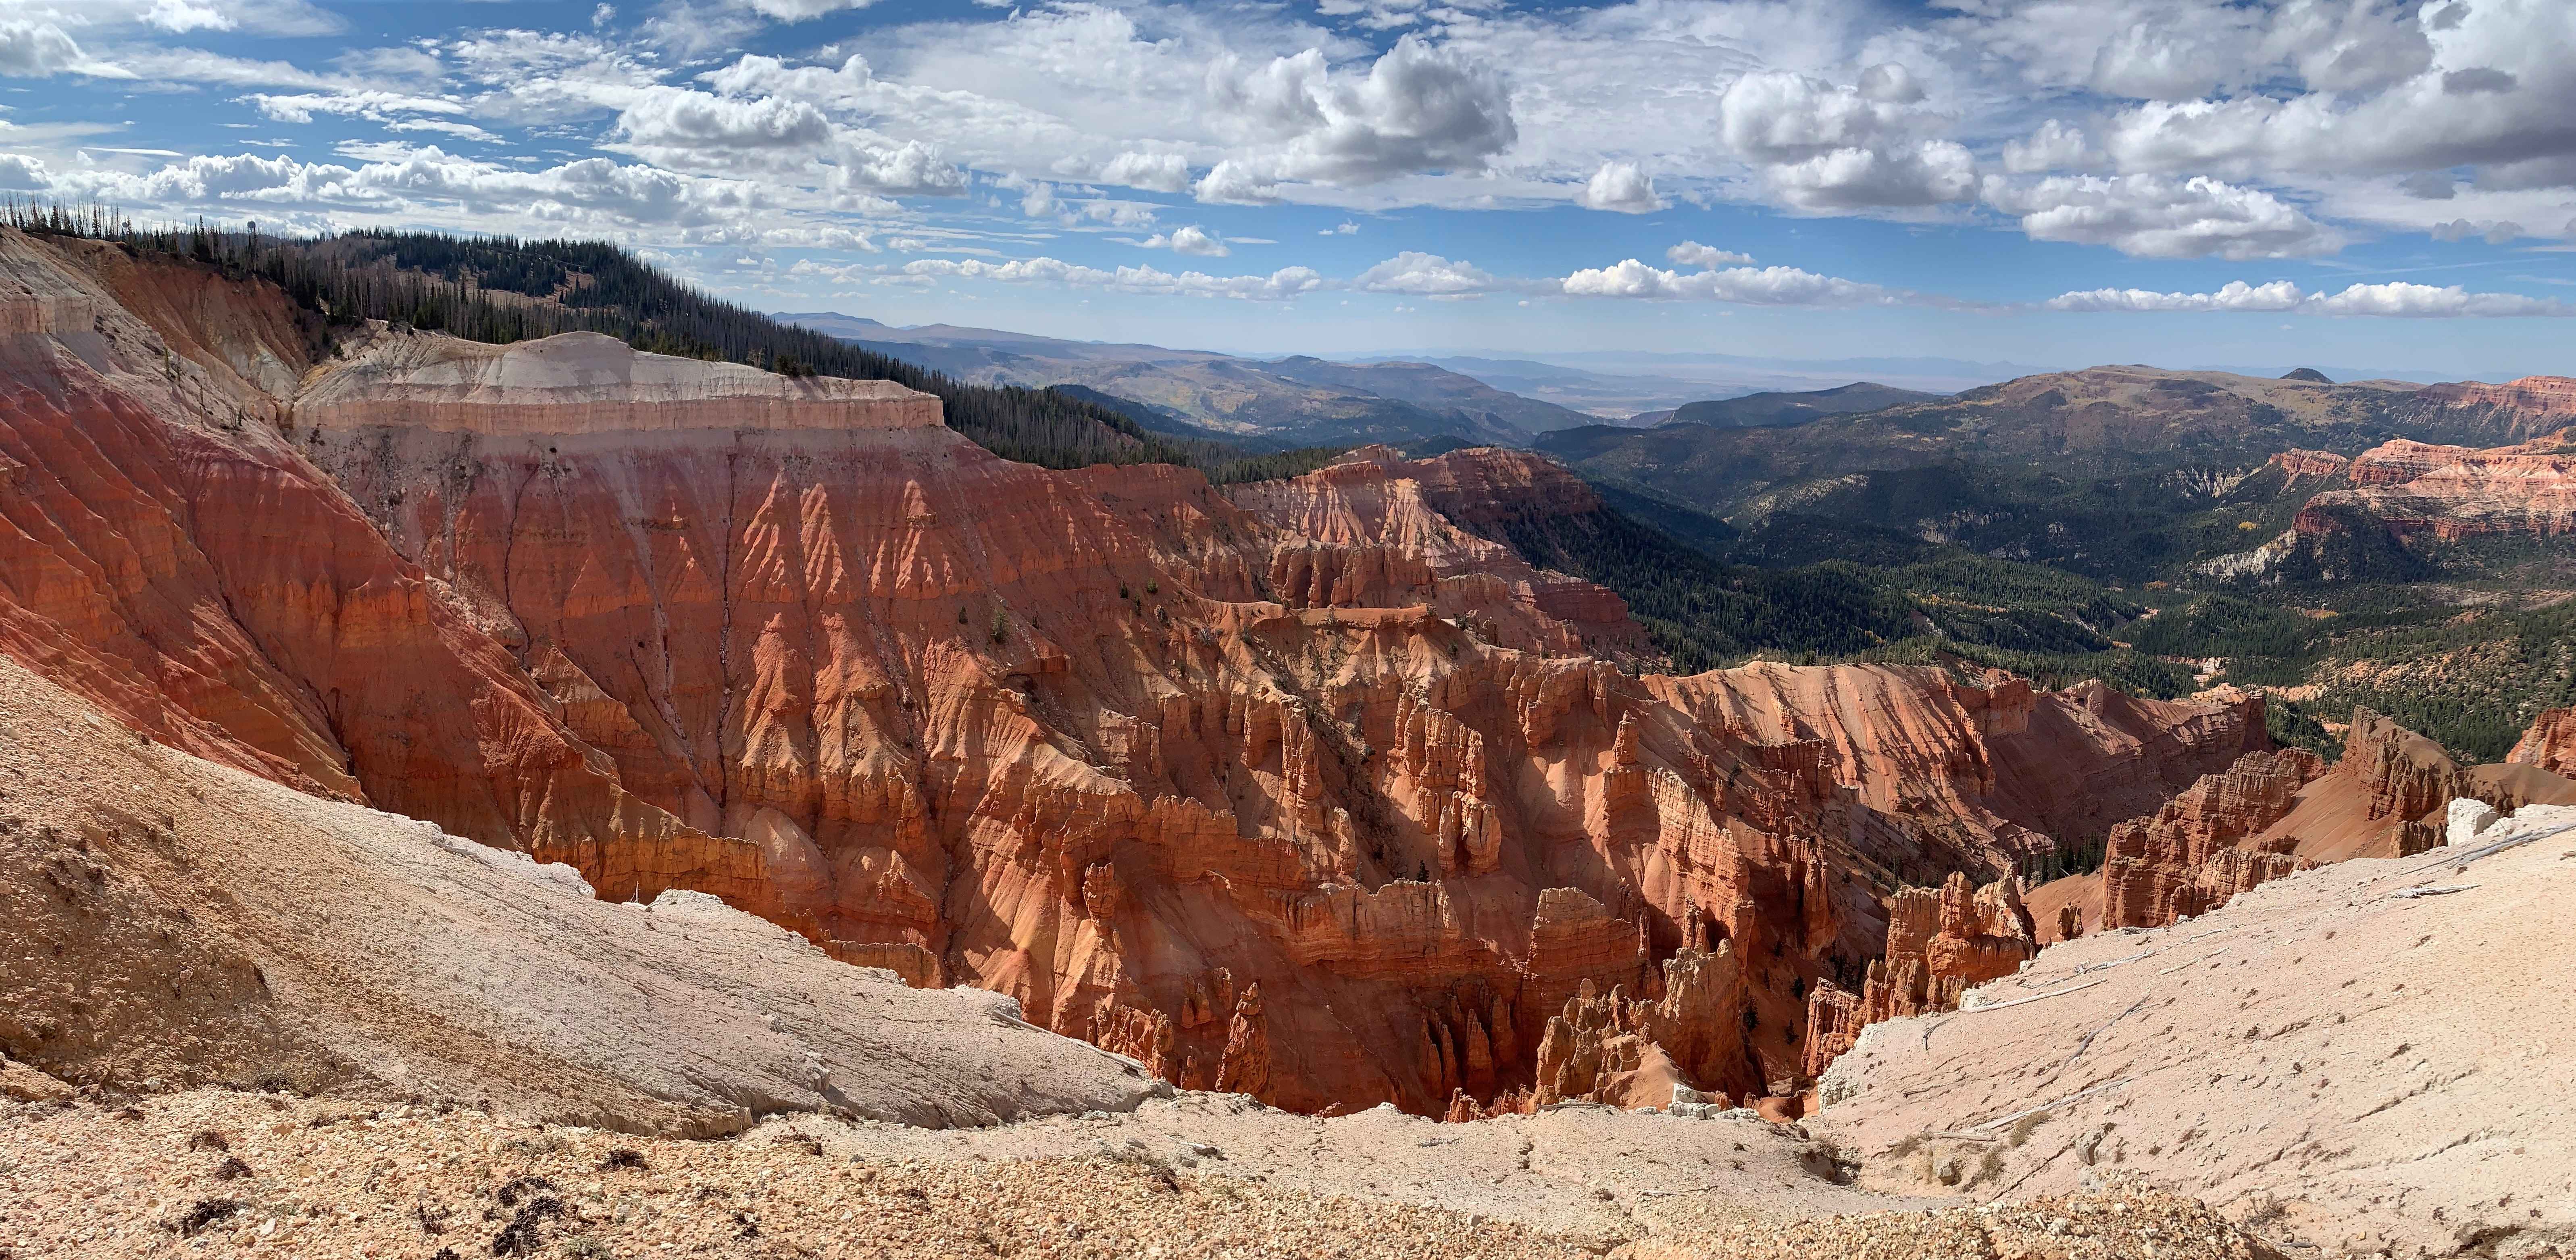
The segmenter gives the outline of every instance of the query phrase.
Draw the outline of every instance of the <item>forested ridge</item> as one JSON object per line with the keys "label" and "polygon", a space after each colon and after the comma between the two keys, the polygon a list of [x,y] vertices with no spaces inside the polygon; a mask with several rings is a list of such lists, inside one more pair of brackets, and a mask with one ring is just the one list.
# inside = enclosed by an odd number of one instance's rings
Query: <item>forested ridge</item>
{"label": "forested ridge", "polygon": [[2118,647],[2106,632],[2146,610],[2081,577],[1944,548],[1923,547],[1909,563],[1876,567],[1837,559],[1777,568],[1731,562],[1628,514],[1607,507],[1578,515],[1532,515],[1505,520],[1493,531],[1531,563],[1586,577],[1619,593],[1655,643],[1681,672],[1697,672],[1763,656],[1800,662],[1853,658],[1915,663],[1958,661],[2015,670],[2057,685],[2097,676],[2160,697],[2181,693],[2189,673]]}
{"label": "forested ridge", "polygon": [[[2531,608],[2458,608],[2399,586],[2334,587],[2319,585],[2264,602],[2225,594],[2204,594],[2169,609],[2140,628],[2135,640],[2142,650],[2224,660],[2222,678],[2247,686],[2304,686],[2311,695],[2290,705],[2294,712],[2340,721],[2356,706],[2368,707],[2476,762],[2500,761],[2543,709],[2576,703],[2576,601]],[[2308,598],[2336,600],[2344,610],[2299,606]]]}
{"label": "forested ridge", "polygon": [[947,425],[1005,458],[1059,469],[1103,463],[1172,463],[1200,468],[1217,480],[1251,480],[1306,471],[1336,452],[1248,452],[1223,443],[1178,439],[1151,432],[1117,410],[1052,389],[966,384],[917,365],[774,319],[691,287],[614,243],[369,230],[305,237],[192,225],[144,227],[102,208],[0,202],[0,222],[27,232],[108,240],[275,284],[328,329],[376,319],[498,345],[573,331],[600,332],[652,353],[741,363],[788,375],[890,380],[940,397]]}

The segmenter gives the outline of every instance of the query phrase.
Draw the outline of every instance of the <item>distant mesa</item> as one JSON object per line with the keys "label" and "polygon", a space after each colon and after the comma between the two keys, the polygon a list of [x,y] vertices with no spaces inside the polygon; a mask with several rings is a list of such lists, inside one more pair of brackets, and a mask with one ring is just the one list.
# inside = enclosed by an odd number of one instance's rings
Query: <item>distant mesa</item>
{"label": "distant mesa", "polygon": [[2332,379],[2316,369],[2302,367],[2291,371],[2278,378],[2283,380],[2319,384],[2335,384]]}
{"label": "distant mesa", "polygon": [[1940,400],[1945,396],[1868,382],[1856,383],[1819,391],[1757,393],[1729,399],[1687,403],[1675,409],[1663,423],[1693,423],[1722,428],[1781,427],[1796,425],[1831,416],[1868,412],[1899,405]]}

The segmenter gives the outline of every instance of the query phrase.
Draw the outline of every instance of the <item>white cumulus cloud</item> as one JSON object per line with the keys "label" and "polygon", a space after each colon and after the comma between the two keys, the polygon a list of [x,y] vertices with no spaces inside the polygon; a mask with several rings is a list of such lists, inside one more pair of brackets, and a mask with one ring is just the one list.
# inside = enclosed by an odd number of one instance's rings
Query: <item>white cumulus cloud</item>
{"label": "white cumulus cloud", "polygon": [[1416,251],[1406,251],[1373,266],[1354,279],[1354,286],[1363,290],[1445,299],[1470,297],[1491,290],[1500,284],[1495,277],[1470,263]]}
{"label": "white cumulus cloud", "polygon": [[831,138],[834,126],[816,106],[806,102],[772,96],[753,99],[723,96],[677,88],[658,87],[644,91],[622,110],[615,125],[628,142],[645,149],[713,150],[728,153],[746,149],[815,149]]}
{"label": "white cumulus cloud", "polygon": [[1814,211],[1925,207],[1974,199],[1978,180],[1974,158],[1964,146],[1935,134],[1948,120],[1926,108],[1909,72],[1892,63],[1871,68],[1865,84],[1844,87],[1811,75],[1780,70],[1745,74],[1728,87],[1719,100],[1718,136],[1730,149],[1754,164],[1773,193],[1793,207]]}
{"label": "white cumulus cloud", "polygon": [[1631,214],[1656,212],[1666,208],[1666,203],[1657,193],[1652,179],[1633,162],[1606,161],[1576,195],[1577,202],[1587,208]]}
{"label": "white cumulus cloud", "polygon": [[2018,218],[2023,231],[2032,239],[2106,246],[2137,257],[2190,258],[2214,255],[2235,260],[2330,253],[2342,245],[2342,236],[2269,193],[2202,176],[2180,181],[2150,174],[2121,176],[2055,176],[2020,182],[1990,176],[1984,183],[1985,202]]}
{"label": "white cumulus cloud", "polygon": [[1687,240],[1667,250],[1667,260],[1679,266],[1692,266],[1704,268],[1752,264],[1755,260],[1751,255],[1725,250]]}
{"label": "white cumulus cloud", "polygon": [[2276,281],[2257,286],[2238,281],[2211,292],[2163,292],[2135,289],[2104,289],[2066,293],[2045,303],[2048,309],[2072,312],[2297,314],[2358,317],[2455,318],[2563,317],[2576,314],[2576,307],[2556,300],[2503,293],[2473,293],[2460,286],[2439,287],[2412,283],[2353,284],[2338,292],[2308,292],[2292,281]]}
{"label": "white cumulus cloud", "polygon": [[1216,235],[1194,225],[1178,227],[1169,233],[1157,233],[1141,243],[1145,248],[1168,249],[1179,254],[1212,257],[1230,256],[1230,250],[1226,243]]}
{"label": "white cumulus cloud", "polygon": [[1705,300],[1753,305],[1847,307],[1897,304],[1910,297],[1879,286],[1780,266],[1680,272],[1652,267],[1633,258],[1608,267],[1578,270],[1563,278],[1559,287],[1569,296]]}
{"label": "white cumulus cloud", "polygon": [[1202,83],[1209,117],[1243,149],[1228,161],[1242,166],[1245,178],[1358,186],[1418,172],[1476,170],[1518,138],[1502,77],[1456,53],[1407,34],[1371,65],[1365,74],[1333,71],[1319,48],[1261,62],[1229,53],[1209,64]]}

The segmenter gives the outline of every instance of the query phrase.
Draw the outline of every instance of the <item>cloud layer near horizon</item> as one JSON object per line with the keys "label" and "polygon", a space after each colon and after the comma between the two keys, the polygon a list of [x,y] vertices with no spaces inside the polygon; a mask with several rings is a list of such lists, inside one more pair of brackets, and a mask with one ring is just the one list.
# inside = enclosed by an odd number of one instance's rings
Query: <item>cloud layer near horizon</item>
{"label": "cloud layer near horizon", "polygon": [[[1063,242],[1218,260],[1277,243],[1205,215],[1320,207],[1357,216],[1302,238],[1337,237],[1371,213],[1560,213],[1613,222],[1734,205],[1794,220],[1870,219],[2012,235],[2113,260],[2323,260],[2390,233],[2508,250],[2576,235],[2576,7],[2559,0],[2100,0],[2080,6],[1953,0],[1921,13],[1863,0],[1638,0],[1580,9],[1329,0],[1312,11],[1068,0],[921,20],[879,20],[862,0],[653,0],[557,30],[478,25],[521,16],[507,6],[442,10],[456,25],[369,46],[334,4],[301,0],[0,0],[0,77],[128,91],[234,119],[239,144],[107,144],[108,120],[0,128],[0,188],[157,214],[260,218],[290,227],[401,225],[612,235],[662,248],[798,249],[916,256],[882,274],[1188,296],[1291,297],[1328,288],[1436,299],[1607,297],[1846,308],[1893,305],[2005,307],[1728,250],[1524,275],[1449,251],[1399,251],[1371,267],[1272,257],[1234,277],[1055,255]],[[2066,311],[2542,316],[2564,310],[2547,297],[2380,283],[2267,307],[2234,289],[2082,289],[2045,304]],[[327,131],[327,157],[296,138]]]}

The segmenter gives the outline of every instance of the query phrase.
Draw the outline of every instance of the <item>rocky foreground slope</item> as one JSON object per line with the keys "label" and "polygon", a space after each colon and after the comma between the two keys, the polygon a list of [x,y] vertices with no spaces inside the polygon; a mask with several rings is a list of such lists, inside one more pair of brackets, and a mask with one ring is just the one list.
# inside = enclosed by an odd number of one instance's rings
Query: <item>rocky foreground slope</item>
{"label": "rocky foreground slope", "polygon": [[1848,1145],[1868,1184],[1919,1191],[1944,1186],[1981,1199],[2055,1193],[2110,1172],[2130,1172],[2199,1197],[2302,1254],[2548,1256],[2576,1246],[2576,1150],[2568,1139],[2576,1073],[2559,1049],[2568,1012],[2568,899],[2576,893],[2576,807],[2535,805],[2451,846],[2408,858],[2357,859],[2298,873],[2247,891],[2212,913],[2154,931],[2115,930],[2050,948],[2020,975],[1974,990],[1958,1012],[1875,1025],[1827,1077],[1814,1129]]}
{"label": "rocky foreground slope", "polygon": [[51,1073],[123,1096],[221,1083],[366,1098],[419,1097],[476,1104],[521,1119],[700,1137],[737,1131],[770,1113],[818,1111],[940,1127],[1071,1111],[1130,1109],[1163,1087],[1130,1062],[1031,1027],[998,995],[910,989],[889,973],[845,966],[796,936],[698,893],[671,891],[644,905],[600,901],[573,871],[442,833],[430,824],[306,795],[138,737],[11,661],[0,658],[0,918],[7,926],[7,964],[0,967],[0,1048]]}
{"label": "rocky foreground slope", "polygon": [[393,1256],[663,1255],[934,1260],[977,1255],[1210,1258],[1354,1256],[1656,1260],[1879,1260],[1892,1257],[2273,1260],[2282,1254],[2200,1204],[2130,1182],[1998,1207],[1938,1205],[1828,1185],[1798,1172],[1779,1138],[1751,1125],[1707,1155],[1674,1157],[1670,1128],[1708,1128],[1703,1122],[1573,1113],[1486,1125],[1475,1149],[1428,1149],[1432,1122],[1375,1112],[1328,1122],[1271,1114],[1247,1127],[1237,1097],[1189,1095],[1133,1119],[1047,1120],[931,1147],[915,1132],[811,1120],[771,1123],[733,1142],[682,1142],[498,1122],[472,1109],[364,1108],[333,1100],[201,1090],[131,1106],[0,1103],[0,1216],[20,1254],[113,1258],[229,1252]]}
{"label": "rocky foreground slope", "polygon": [[1579,509],[1590,493],[1551,462],[1486,450],[1415,462],[1376,450],[1302,478],[1221,493],[1194,472],[1157,465],[1057,473],[999,459],[944,427],[925,398],[879,384],[798,378],[649,355],[582,333],[500,348],[382,326],[330,329],[275,290],[116,246],[1,233],[0,650],[147,738],[280,783],[428,821],[449,833],[569,865],[610,901],[695,889],[791,929],[836,959],[1010,995],[1034,1024],[1127,1053],[1169,1084],[1242,1091],[1294,1110],[1527,1108],[1568,1092],[1540,1068],[1552,1032],[1574,1060],[1583,1000],[1663,1003],[1659,1053],[1688,1085],[1733,1098],[1795,1096],[1807,1067],[1805,994],[1830,977],[1851,988],[1888,943],[1887,896],[1960,873],[1979,885],[2140,812],[2266,743],[2259,699],[2164,703],[1926,668],[1769,666],[1663,678],[1616,595],[1530,566],[1476,532],[1481,514]]}

